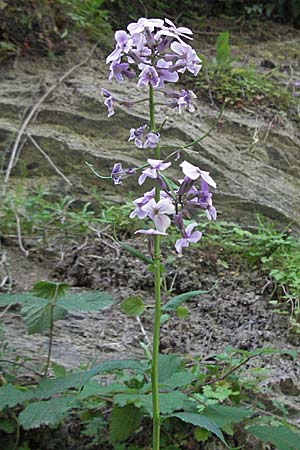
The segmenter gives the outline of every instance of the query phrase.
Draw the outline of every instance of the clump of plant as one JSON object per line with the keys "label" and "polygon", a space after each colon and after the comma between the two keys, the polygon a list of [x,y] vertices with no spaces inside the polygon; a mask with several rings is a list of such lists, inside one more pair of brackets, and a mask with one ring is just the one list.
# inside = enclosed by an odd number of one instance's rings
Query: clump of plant
{"label": "clump of plant", "polygon": [[281,87],[266,75],[258,73],[254,68],[248,67],[240,67],[233,65],[234,60],[231,55],[231,51],[229,41],[229,32],[224,32],[219,35],[216,42],[216,54],[214,60],[204,59],[204,69],[201,77],[195,84],[199,90],[209,96],[211,101],[221,104],[225,102],[229,105],[236,107],[246,106],[250,104],[258,105],[271,104],[280,107],[286,108],[295,102],[291,92],[287,88]]}

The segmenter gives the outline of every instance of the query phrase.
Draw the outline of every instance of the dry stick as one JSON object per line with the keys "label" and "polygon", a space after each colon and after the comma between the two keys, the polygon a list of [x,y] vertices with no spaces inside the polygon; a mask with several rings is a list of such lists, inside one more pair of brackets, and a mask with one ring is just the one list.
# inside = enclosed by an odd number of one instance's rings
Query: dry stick
{"label": "dry stick", "polygon": [[19,247],[21,250],[25,255],[27,258],[29,255],[29,251],[24,248],[22,240],[21,226],[19,217],[17,213],[15,213],[16,223],[17,231],[18,241]]}
{"label": "dry stick", "polygon": [[8,165],[5,176],[3,186],[3,194],[5,197],[11,171],[13,167],[15,159],[21,139],[29,123],[35,114],[42,104],[57,87],[72,73],[77,69],[86,64],[93,54],[96,49],[98,42],[97,42],[92,49],[89,55],[81,62],[70,69],[53,84],[38,101],[33,107],[28,115],[24,121],[19,131],[11,153],[10,159]]}
{"label": "dry stick", "polygon": [[31,135],[27,132],[25,133],[34,145],[40,152],[54,169],[71,187],[72,185],[72,184],[70,180],[61,172],[52,160],[46,153],[39,145]]}

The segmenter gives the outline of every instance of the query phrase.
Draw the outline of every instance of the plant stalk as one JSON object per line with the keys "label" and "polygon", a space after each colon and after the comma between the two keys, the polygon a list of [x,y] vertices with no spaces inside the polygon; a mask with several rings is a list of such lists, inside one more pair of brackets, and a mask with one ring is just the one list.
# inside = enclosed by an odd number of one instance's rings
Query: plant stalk
{"label": "plant stalk", "polygon": [[49,340],[48,353],[47,360],[44,372],[44,378],[48,377],[47,376],[51,358],[53,340],[54,320],[54,311],[56,306],[58,291],[58,286],[57,284],[53,299],[51,300],[50,307],[50,321],[49,336]]}
{"label": "plant stalk", "polygon": [[[154,235],[154,252],[153,256],[154,266],[155,303],[155,310],[154,321],[153,336],[152,359],[152,369],[151,373],[152,389],[153,421],[153,450],[160,450],[160,417],[159,398],[158,375],[158,363],[159,351],[160,329],[161,305],[161,275],[160,252],[160,241],[161,237],[158,235]],[[155,114],[154,91],[152,85],[150,85],[149,90],[150,125],[152,133],[156,131]],[[159,186],[156,186],[155,191],[155,199],[157,203],[160,199],[160,190]],[[158,145],[155,150],[155,158],[160,160],[160,149]]]}

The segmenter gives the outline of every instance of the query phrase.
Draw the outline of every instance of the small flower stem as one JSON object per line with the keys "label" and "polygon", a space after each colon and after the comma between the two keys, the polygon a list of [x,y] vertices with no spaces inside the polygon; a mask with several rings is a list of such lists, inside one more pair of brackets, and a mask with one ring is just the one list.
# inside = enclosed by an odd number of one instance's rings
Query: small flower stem
{"label": "small flower stem", "polygon": [[[161,305],[161,275],[160,252],[160,235],[154,235],[154,253],[153,257],[154,265],[155,304],[155,311],[154,320],[153,337],[152,360],[152,369],[151,373],[152,387],[153,421],[153,450],[160,450],[160,417],[159,398],[158,375],[158,363],[159,351],[160,329]],[[149,86],[149,100],[150,122],[151,131],[156,132],[155,115],[154,91],[152,85]],[[155,192],[155,199],[157,203],[160,199],[160,188],[156,185]],[[160,149],[158,145],[155,150],[155,158],[160,160]]]}

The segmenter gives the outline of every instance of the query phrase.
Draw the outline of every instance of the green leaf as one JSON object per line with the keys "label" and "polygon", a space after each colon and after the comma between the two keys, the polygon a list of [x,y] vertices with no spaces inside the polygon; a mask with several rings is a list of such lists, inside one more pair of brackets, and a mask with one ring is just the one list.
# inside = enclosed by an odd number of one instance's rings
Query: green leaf
{"label": "green leaf", "polygon": [[248,428],[247,432],[261,440],[266,443],[270,443],[274,445],[279,450],[300,450],[300,433],[297,433],[282,425],[280,426],[253,426]]}
{"label": "green leaf", "polygon": [[58,305],[64,308],[68,311],[79,311],[88,312],[99,311],[105,308],[110,306],[113,302],[113,297],[109,294],[105,292],[97,291],[91,292],[70,293],[63,298],[58,301],[57,305]]}
{"label": "green leaf", "polygon": [[102,385],[95,381],[92,380],[85,384],[85,385],[81,391],[80,392],[78,396],[79,399],[84,399],[90,397],[94,397],[101,395],[107,395],[119,393],[126,392],[130,389],[129,388],[122,384],[117,383],[113,383],[108,385]]}
{"label": "green leaf", "polygon": [[47,299],[57,299],[62,297],[66,295],[66,293],[69,289],[69,284],[65,283],[54,282],[46,281],[40,281],[36,283],[35,283],[32,289],[32,293],[37,297]]}
{"label": "green leaf", "polygon": [[11,408],[19,404],[22,404],[27,400],[31,398],[31,396],[30,392],[25,391],[18,388],[11,384],[7,384],[1,387],[0,388],[0,411],[7,407]]}
{"label": "green leaf", "polygon": [[196,426],[204,428],[214,434],[228,447],[228,446],[225,440],[222,432],[215,422],[214,422],[209,418],[205,417],[205,416],[192,413],[188,413],[182,412],[184,413],[178,413],[172,414],[172,417],[176,417],[185,422],[190,423]]}
{"label": "green leaf", "polygon": [[162,314],[160,318],[160,324],[165,324],[163,323],[167,322],[170,317],[170,315],[168,314]]}
{"label": "green leaf", "polygon": [[9,306],[7,305],[21,304],[25,303],[33,299],[37,299],[33,295],[33,294],[28,293],[25,293],[21,294],[0,294],[0,307]]}
{"label": "green leaf", "polygon": [[213,405],[206,407],[203,411],[203,415],[209,418],[217,424],[221,428],[228,425],[240,422],[244,419],[252,416],[256,411],[249,409],[244,409],[236,407],[225,406],[215,404],[217,405]]}
{"label": "green leaf", "polygon": [[158,360],[158,379],[159,383],[161,383],[168,382],[169,378],[173,375],[178,372],[182,372],[183,360],[179,357],[175,355],[164,355],[160,354]]}
{"label": "green leaf", "polygon": [[183,372],[178,372],[171,375],[168,379],[161,383],[160,382],[160,387],[167,387],[172,389],[188,385],[196,378],[197,378],[197,375],[191,373],[186,371],[181,371]]}
{"label": "green leaf", "polygon": [[114,443],[125,440],[131,436],[139,427],[141,423],[143,416],[142,411],[134,406],[135,405],[130,404],[122,408],[114,406],[109,420],[109,431],[110,439],[111,443]]}
{"label": "green leaf", "polygon": [[15,432],[16,428],[16,424],[14,420],[12,419],[10,419],[0,418],[0,430],[5,432],[6,433],[10,434]]}
{"label": "green leaf", "polygon": [[176,309],[176,316],[181,319],[185,319],[189,316],[189,312],[186,308],[182,306],[178,306]]}
{"label": "green leaf", "polygon": [[65,416],[72,403],[76,399],[73,397],[63,397],[61,398],[55,398],[45,401],[40,401],[31,403],[20,413],[18,418],[21,426],[26,430],[34,428],[38,428],[42,425],[49,425],[51,426],[58,425]]}
{"label": "green leaf", "polygon": [[117,360],[107,361],[95,366],[88,370],[69,374],[63,377],[56,379],[47,379],[42,381],[33,392],[33,397],[38,399],[49,398],[59,393],[65,392],[69,389],[74,388],[79,388],[88,382],[93,377],[100,374],[116,370],[122,370],[129,369],[144,372],[146,368],[144,364],[137,360],[127,359],[129,360]]}
{"label": "green leaf", "polygon": [[153,262],[152,258],[149,257],[143,254],[134,248],[120,241],[117,241],[119,244],[133,256],[136,257],[141,260],[148,264],[152,264]]}
{"label": "green leaf", "polygon": [[209,293],[213,289],[214,289],[216,285],[214,285],[213,288],[207,291],[199,290],[192,291],[178,295],[169,300],[162,308],[163,311],[171,311],[171,310],[175,311],[179,305],[180,306],[183,303],[192,298],[196,296],[205,294]]}
{"label": "green leaf", "polygon": [[122,301],[120,307],[123,313],[129,316],[139,316],[143,313],[145,309],[145,305],[140,297],[136,296],[130,296]]}
{"label": "green leaf", "polygon": [[[39,298],[40,299],[32,300],[26,304],[22,308],[21,313],[24,319],[29,334],[40,333],[49,330],[51,321],[51,311],[52,307],[50,303],[43,299]],[[65,309],[60,306],[54,306],[53,317],[54,321],[57,320],[63,319],[67,313],[66,309]]]}
{"label": "green leaf", "polygon": [[210,432],[206,429],[202,428],[196,428],[194,432],[194,437],[197,442],[203,442],[207,441],[210,436]]}
{"label": "green leaf", "polygon": [[216,46],[216,58],[218,65],[224,66],[228,66],[230,63],[230,53],[229,36],[229,32],[223,32],[217,37]]}

